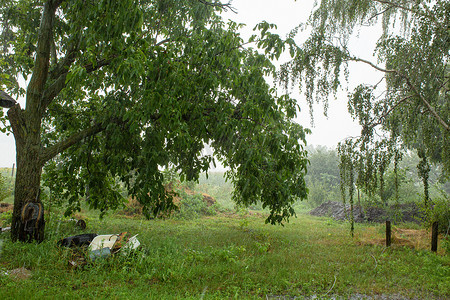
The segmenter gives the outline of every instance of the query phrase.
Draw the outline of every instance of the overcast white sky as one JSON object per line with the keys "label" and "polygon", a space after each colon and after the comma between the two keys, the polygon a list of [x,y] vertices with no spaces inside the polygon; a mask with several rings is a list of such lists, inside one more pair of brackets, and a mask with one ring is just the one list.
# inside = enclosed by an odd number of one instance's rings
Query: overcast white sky
{"label": "overcast white sky", "polygon": [[[301,23],[306,21],[313,7],[315,0],[232,0],[232,6],[238,11],[237,15],[229,11],[223,15],[225,19],[229,18],[239,23],[244,23],[248,25],[242,30],[242,35],[245,39],[250,36],[255,25],[264,20],[270,23],[277,24],[277,33],[284,37],[289,31]],[[301,125],[312,129],[312,134],[307,137],[308,145],[322,145],[333,148],[342,140],[349,136],[358,136],[359,128],[347,113],[346,92],[339,93],[337,100],[330,100],[327,118],[323,116],[321,105],[316,105],[314,109],[314,119],[315,127],[311,128],[308,108],[304,97],[295,92],[293,96],[297,99],[302,111],[297,120]],[[375,62],[371,55],[373,51],[379,29],[365,28],[360,33],[358,38],[354,39],[350,46],[355,54]],[[350,85],[354,86],[362,82],[375,83],[382,77],[368,67],[356,64],[351,66],[350,75]],[[0,133],[0,167],[11,167],[15,161],[15,146],[13,137]],[[23,99],[19,103],[24,107]]]}
{"label": "overcast white sky", "polygon": [[[263,20],[277,25],[277,33],[283,37],[295,27],[307,20],[314,6],[315,0],[280,0],[276,1],[266,0],[233,0],[232,5],[238,13],[229,12],[224,16],[238,22],[248,24],[242,32],[243,37],[251,36],[254,26]],[[312,134],[307,137],[308,145],[322,145],[333,149],[342,140],[351,136],[358,136],[360,132],[359,127],[351,118],[347,110],[347,92],[343,91],[338,94],[337,100],[330,99],[328,111],[328,118],[323,115],[322,105],[318,104],[314,108],[314,128],[310,124],[309,110],[304,96],[300,95],[296,88],[292,96],[296,98],[302,110],[297,120],[303,126],[312,129]],[[350,43],[350,49],[354,54],[371,61],[376,62],[372,55],[381,30],[380,26],[376,27],[364,27]],[[381,75],[366,65],[354,63],[350,65],[349,90],[361,83],[376,83],[381,79]],[[296,39],[296,43],[301,43],[308,35],[304,34]]]}

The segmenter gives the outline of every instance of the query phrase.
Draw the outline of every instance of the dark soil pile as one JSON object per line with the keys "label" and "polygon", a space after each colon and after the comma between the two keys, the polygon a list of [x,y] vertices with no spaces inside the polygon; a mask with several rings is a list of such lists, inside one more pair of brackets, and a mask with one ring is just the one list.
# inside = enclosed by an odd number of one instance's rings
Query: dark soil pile
{"label": "dark soil pile", "polygon": [[[353,212],[354,216],[354,221],[359,223],[368,222],[374,222],[379,223],[390,220],[396,223],[405,222],[409,222],[420,223],[423,217],[419,209],[415,203],[408,203],[404,204],[401,204],[384,207],[366,207],[366,208],[356,205],[355,204]],[[324,216],[339,220],[345,220],[349,219],[351,210],[349,204],[344,205],[343,203],[330,201],[322,204],[318,207],[312,210],[309,214],[316,216]]]}

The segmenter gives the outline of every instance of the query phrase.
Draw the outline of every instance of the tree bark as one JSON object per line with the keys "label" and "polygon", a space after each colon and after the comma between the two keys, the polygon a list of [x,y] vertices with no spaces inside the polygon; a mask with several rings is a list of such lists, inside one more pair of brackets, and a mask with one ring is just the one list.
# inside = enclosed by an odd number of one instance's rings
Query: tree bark
{"label": "tree bark", "polygon": [[[13,241],[20,240],[18,241],[29,242],[34,240],[38,242],[42,242],[44,237],[45,222],[43,218],[43,206],[39,196],[40,192],[40,183],[42,168],[39,164],[39,157],[34,149],[35,146],[26,142],[26,146],[17,151],[16,158],[18,167],[16,175],[14,208],[12,222],[11,234]],[[38,211],[34,212],[33,206],[29,206],[31,204],[38,207]]]}
{"label": "tree bark", "polygon": [[40,143],[40,131],[41,123],[40,116],[29,115],[25,120],[23,117],[24,112],[18,104],[7,112],[11,123],[16,142],[16,157],[17,169],[15,185],[15,192],[14,207],[12,219],[11,237],[13,241],[19,240],[25,242],[35,241],[40,242],[44,239],[45,222],[43,216],[43,206],[40,200],[40,183],[42,171],[42,165],[40,159],[41,148]]}
{"label": "tree bark", "polygon": [[44,5],[39,30],[36,54],[33,71],[27,90],[25,111],[17,104],[8,110],[8,116],[16,142],[16,155],[17,169],[15,187],[15,194],[11,233],[12,240],[25,241],[29,242],[34,240],[40,242],[44,239],[44,230],[45,226],[43,205],[40,200],[40,185],[43,163],[41,159],[41,125],[43,113],[45,109],[43,105],[43,96],[48,75],[54,18],[56,10],[63,0],[48,0]]}

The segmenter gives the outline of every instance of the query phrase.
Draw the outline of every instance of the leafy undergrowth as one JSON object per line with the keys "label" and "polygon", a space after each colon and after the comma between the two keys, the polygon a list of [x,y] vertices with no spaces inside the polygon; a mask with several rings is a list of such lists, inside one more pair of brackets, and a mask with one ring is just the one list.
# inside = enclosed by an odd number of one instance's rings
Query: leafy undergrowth
{"label": "leafy undergrowth", "polygon": [[357,225],[355,238],[350,237],[347,224],[325,219],[301,215],[284,226],[264,225],[264,217],[255,216],[246,218],[226,217],[203,218],[190,221],[174,220],[140,220],[111,217],[100,220],[93,218],[87,220],[88,227],[86,231],[101,234],[127,232],[137,235],[142,247],[130,256],[117,255],[78,267],[74,267],[68,263],[73,257],[73,251],[56,247],[57,240],[81,232],[69,222],[61,222],[53,218],[47,224],[47,239],[41,244],[11,243],[7,235],[0,235],[0,274],[6,270],[25,268],[31,271],[31,278],[20,280],[4,275],[0,275],[0,294],[2,299],[55,298],[176,299],[268,298],[276,296],[297,297],[308,297],[314,295],[322,299],[338,295],[345,297],[356,294],[371,295],[400,295],[407,298],[429,299],[450,297],[450,259],[440,248],[437,255],[427,250],[416,250],[409,247],[395,246],[389,248],[366,241],[383,237],[379,226]]}

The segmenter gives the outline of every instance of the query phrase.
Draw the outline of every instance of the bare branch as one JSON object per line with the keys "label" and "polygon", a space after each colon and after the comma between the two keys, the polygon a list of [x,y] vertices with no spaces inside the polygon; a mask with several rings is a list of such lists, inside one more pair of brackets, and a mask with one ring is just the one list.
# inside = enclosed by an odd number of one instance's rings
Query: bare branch
{"label": "bare branch", "polygon": [[449,79],[444,80],[442,84],[440,85],[439,89],[441,89],[445,87],[450,81],[450,78],[447,78]]}
{"label": "bare branch", "polygon": [[334,282],[332,286],[323,296],[325,296],[331,292],[331,291],[334,287],[337,279],[336,275],[334,275]]}
{"label": "bare branch", "polygon": [[379,3],[388,5],[392,7],[398,8],[404,10],[414,13],[416,13],[418,12],[410,8],[394,2],[383,0],[372,0]]}
{"label": "bare branch", "polygon": [[380,15],[382,15],[388,11],[389,10],[393,8],[391,7],[389,7],[385,9],[384,10],[373,15],[367,20],[370,21],[375,18],[376,18]]}
{"label": "bare branch", "polygon": [[209,2],[205,0],[198,0],[199,2],[208,6],[215,7],[223,8],[224,10],[228,10],[228,9],[234,13],[237,14],[237,10],[231,6],[231,2],[230,2],[226,4],[219,3],[221,2],[215,3]]}
{"label": "bare branch", "polygon": [[383,76],[373,87],[375,90],[377,88],[379,84],[381,84],[384,79],[385,81],[385,76]]}
{"label": "bare branch", "polygon": [[396,70],[392,70],[384,69],[378,66],[367,60],[355,57],[350,57],[349,60],[352,61],[358,62],[362,62],[369,65],[375,69],[382,72],[387,73],[394,73],[398,74],[398,71]]}

